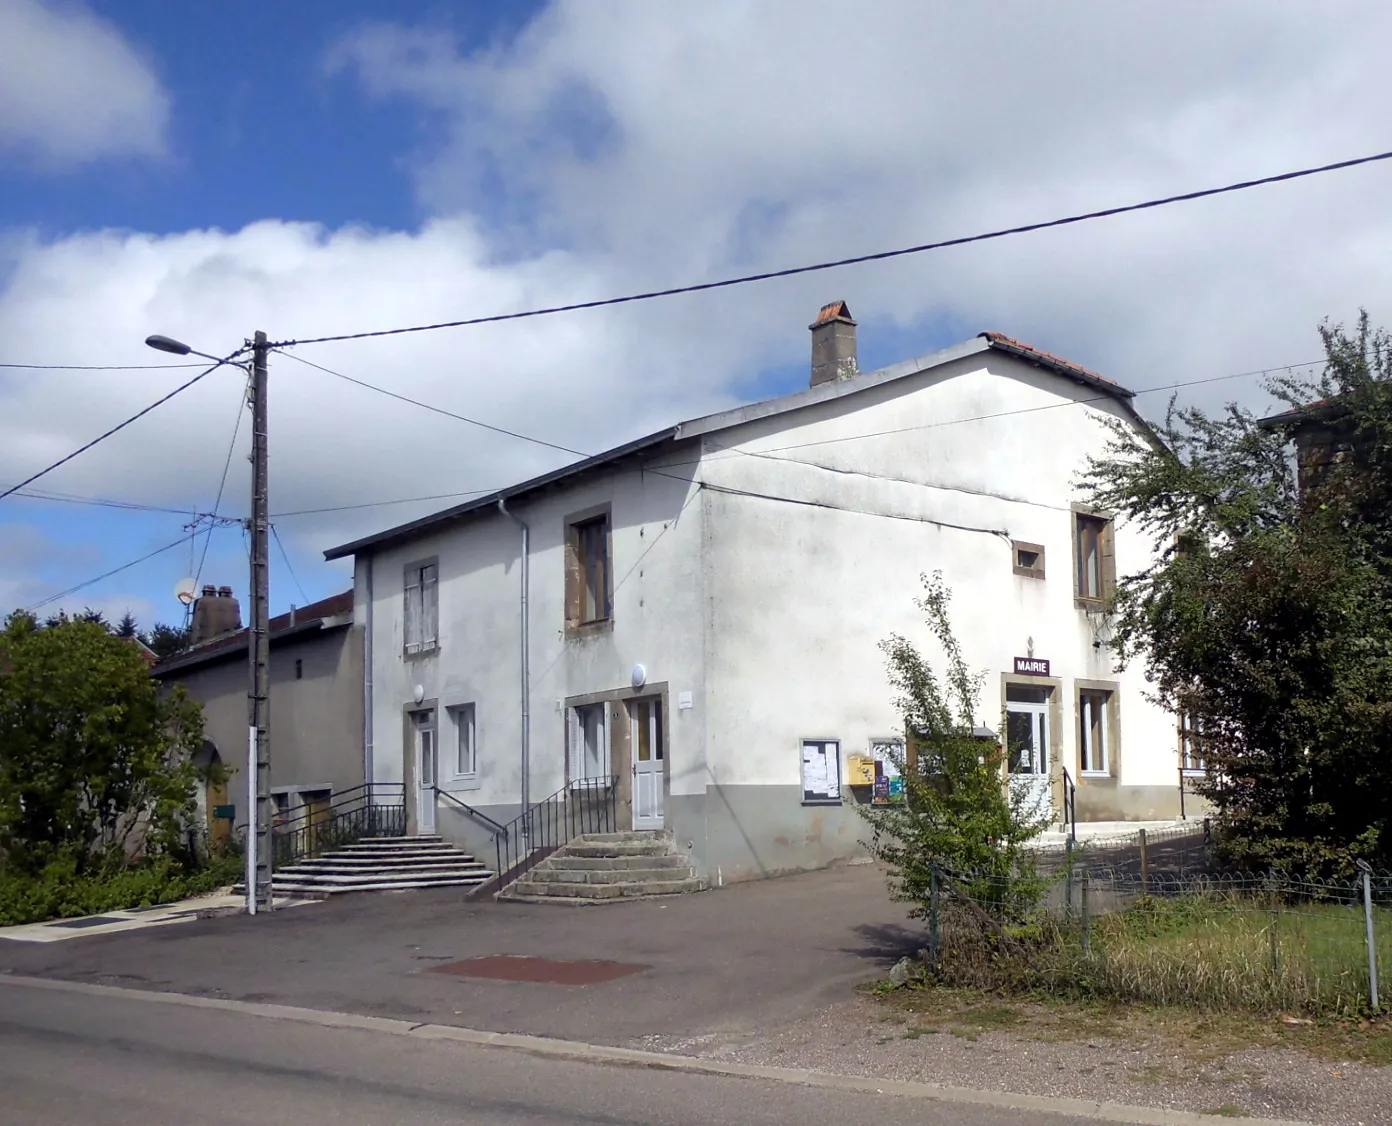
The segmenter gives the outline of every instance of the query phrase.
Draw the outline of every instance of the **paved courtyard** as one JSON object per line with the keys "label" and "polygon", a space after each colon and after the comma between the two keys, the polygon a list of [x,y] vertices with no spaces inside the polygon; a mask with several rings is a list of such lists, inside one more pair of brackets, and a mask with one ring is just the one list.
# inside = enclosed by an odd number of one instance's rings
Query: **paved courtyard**
{"label": "paved courtyard", "polygon": [[[921,930],[907,921],[905,907],[890,902],[879,867],[860,865],[731,886],[699,894],[584,908],[468,901],[456,890],[349,896],[256,918],[234,916],[47,944],[0,943],[0,972],[40,976],[384,1016],[622,1045],[652,1038],[747,1032],[791,1021],[845,999],[854,984],[881,975],[899,956],[924,944]],[[628,972],[588,984],[507,980],[510,974],[477,977],[431,971],[453,963],[499,955],[624,963]]]}

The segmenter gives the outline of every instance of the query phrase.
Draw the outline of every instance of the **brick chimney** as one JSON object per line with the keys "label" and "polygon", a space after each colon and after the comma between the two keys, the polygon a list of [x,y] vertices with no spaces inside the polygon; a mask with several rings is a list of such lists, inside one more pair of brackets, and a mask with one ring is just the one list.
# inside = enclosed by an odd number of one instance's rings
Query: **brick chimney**
{"label": "brick chimney", "polygon": [[203,585],[201,596],[194,603],[189,645],[196,645],[225,633],[234,632],[242,627],[238,600],[232,596],[232,588],[227,586]]}
{"label": "brick chimney", "polygon": [[857,358],[856,325],[844,301],[836,301],[823,306],[816,321],[808,327],[812,334],[811,367],[810,386],[852,378],[858,373]]}

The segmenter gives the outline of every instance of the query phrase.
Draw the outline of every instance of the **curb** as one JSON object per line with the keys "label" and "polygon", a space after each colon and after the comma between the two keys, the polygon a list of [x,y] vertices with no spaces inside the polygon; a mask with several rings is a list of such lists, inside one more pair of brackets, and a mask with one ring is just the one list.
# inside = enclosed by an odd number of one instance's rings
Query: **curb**
{"label": "curb", "polygon": [[[801,1069],[729,1063],[694,1057],[513,1033],[502,1033],[452,1026],[264,1003],[246,1002],[0,973],[0,987],[13,986],[191,1008],[210,1009],[329,1028],[341,1028],[516,1051],[539,1057],[605,1065],[763,1080],[825,1089],[1072,1116],[1142,1126],[1213,1126],[1214,1116],[1200,1113],[1069,1098],[987,1091],[925,1082],[883,1080]],[[1310,1126],[1300,1122],[1252,1117],[1243,1120],[1251,1126]]]}

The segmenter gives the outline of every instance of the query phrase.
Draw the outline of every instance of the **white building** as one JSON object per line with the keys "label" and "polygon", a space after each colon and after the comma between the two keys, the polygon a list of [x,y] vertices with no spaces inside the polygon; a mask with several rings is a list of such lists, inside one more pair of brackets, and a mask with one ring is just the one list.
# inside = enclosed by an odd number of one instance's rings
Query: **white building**
{"label": "white building", "polygon": [[429,788],[433,784],[499,823],[584,776],[616,776],[623,827],[666,828],[712,883],[823,865],[862,852],[867,827],[853,806],[872,799],[858,760],[900,735],[879,642],[897,631],[936,653],[915,603],[923,573],[940,569],[953,592],[952,621],[970,667],[989,673],[976,721],[998,731],[1004,711],[1012,738],[1029,744],[1018,769],[1037,775],[1059,814],[1066,769],[1081,821],[1170,819],[1179,811],[1178,754],[1174,718],[1145,699],[1141,670],[1113,673],[1102,610],[1116,575],[1142,568],[1150,550],[1144,536],[1076,503],[1075,475],[1106,442],[1106,418],[1142,427],[1127,390],[1094,373],[995,333],[869,374],[855,370],[855,325],[840,302],[825,308],[813,329],[812,385],[805,391],[683,423],[495,494],[330,550],[328,558],[355,556],[358,621],[365,632],[367,777],[407,784],[409,823],[493,855],[487,826]]}

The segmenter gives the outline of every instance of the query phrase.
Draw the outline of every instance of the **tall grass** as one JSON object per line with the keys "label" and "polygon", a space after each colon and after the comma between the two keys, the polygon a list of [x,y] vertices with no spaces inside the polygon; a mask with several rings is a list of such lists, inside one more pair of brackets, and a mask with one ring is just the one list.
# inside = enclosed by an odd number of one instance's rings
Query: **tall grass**
{"label": "tall grass", "polygon": [[[1165,899],[1142,897],[1130,906],[1089,918],[1085,934],[1080,913],[1042,912],[1027,926],[1012,928],[1004,942],[982,930],[976,918],[959,906],[944,910],[942,955],[933,972],[951,983],[1030,990],[1123,1001],[1315,1015],[1362,1015],[1369,1008],[1369,984],[1363,907],[1359,904],[1294,903],[1275,897],[1200,893]],[[1392,966],[1392,910],[1375,907],[1375,928],[1383,977]]]}

